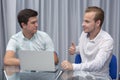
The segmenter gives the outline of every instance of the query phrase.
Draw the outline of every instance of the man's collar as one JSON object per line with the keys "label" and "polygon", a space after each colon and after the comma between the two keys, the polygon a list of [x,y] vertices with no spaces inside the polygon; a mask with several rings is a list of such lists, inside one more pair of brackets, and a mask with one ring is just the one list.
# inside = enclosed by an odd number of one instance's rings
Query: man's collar
{"label": "man's collar", "polygon": [[35,36],[36,32],[31,38],[32,39],[29,39],[24,36],[22,31],[21,30],[22,38],[25,40],[31,40],[35,38]]}
{"label": "man's collar", "polygon": [[89,38],[90,34],[88,32],[87,37],[91,42],[96,42],[103,30],[101,29],[100,31],[94,39],[90,40]]}

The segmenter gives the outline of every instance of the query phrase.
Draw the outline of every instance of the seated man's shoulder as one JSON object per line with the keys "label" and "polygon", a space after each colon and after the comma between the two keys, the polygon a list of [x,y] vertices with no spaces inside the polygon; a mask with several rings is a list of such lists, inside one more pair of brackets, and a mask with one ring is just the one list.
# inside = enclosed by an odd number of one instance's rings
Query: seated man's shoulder
{"label": "seated man's shoulder", "polygon": [[21,31],[11,36],[11,38],[20,38],[22,36],[22,32]]}
{"label": "seated man's shoulder", "polygon": [[37,35],[42,36],[47,36],[49,35],[45,32],[43,31],[39,31],[38,29],[37,34]]}
{"label": "seated man's shoulder", "polygon": [[103,31],[102,35],[101,35],[103,39],[109,39],[113,40],[113,39],[109,33],[105,31]]}

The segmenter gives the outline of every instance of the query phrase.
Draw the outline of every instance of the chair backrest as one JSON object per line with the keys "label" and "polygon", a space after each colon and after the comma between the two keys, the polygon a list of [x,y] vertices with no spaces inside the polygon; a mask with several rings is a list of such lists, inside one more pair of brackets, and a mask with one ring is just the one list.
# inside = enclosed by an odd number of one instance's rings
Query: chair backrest
{"label": "chair backrest", "polygon": [[82,62],[80,54],[76,54],[75,59],[75,63],[78,64]]}
{"label": "chair backrest", "polygon": [[[112,79],[116,79],[117,77],[117,59],[115,55],[112,55],[112,57],[109,67],[109,75],[110,75]],[[80,54],[76,54],[75,59],[75,63],[78,64],[82,62]]]}
{"label": "chair backrest", "polygon": [[109,67],[109,75],[110,75],[112,79],[116,79],[117,77],[117,59],[115,55],[112,55],[112,57]]}

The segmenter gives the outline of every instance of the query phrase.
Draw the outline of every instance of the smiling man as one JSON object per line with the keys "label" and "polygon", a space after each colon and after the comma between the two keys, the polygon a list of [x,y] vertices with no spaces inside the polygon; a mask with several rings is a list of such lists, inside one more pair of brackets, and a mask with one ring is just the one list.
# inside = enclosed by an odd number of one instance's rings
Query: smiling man
{"label": "smiling man", "polygon": [[83,26],[83,31],[79,39],[79,43],[78,46],[75,46],[74,42],[69,49],[69,53],[73,55],[74,54],[76,53],[74,52],[79,52],[81,56],[82,62],[83,63],[77,64],[73,63],[73,64],[66,60],[61,63],[62,68],[66,70],[72,70],[85,71],[94,73],[96,75],[100,75],[104,76],[104,79],[106,80],[110,80],[109,71],[109,64],[111,59],[113,47],[113,40],[111,36],[105,31],[101,29],[104,19],[104,12],[101,8],[94,6],[90,7],[88,7],[85,12],[83,19],[82,28]]}

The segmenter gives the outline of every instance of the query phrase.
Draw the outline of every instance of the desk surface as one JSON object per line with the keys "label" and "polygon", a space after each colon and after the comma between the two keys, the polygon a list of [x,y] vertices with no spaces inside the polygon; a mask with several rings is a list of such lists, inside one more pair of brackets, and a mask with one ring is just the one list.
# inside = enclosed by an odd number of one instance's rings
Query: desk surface
{"label": "desk surface", "polygon": [[8,79],[6,80],[111,80],[107,78],[109,77],[107,76],[103,76],[105,75],[99,76],[101,75],[96,75],[93,73],[86,72],[82,71],[63,71],[61,75],[59,76],[58,76],[61,70],[58,69],[56,72],[30,72],[26,71],[28,72],[24,71],[20,71],[18,68],[14,67],[8,67],[5,69],[5,71],[6,69],[5,74]]}

